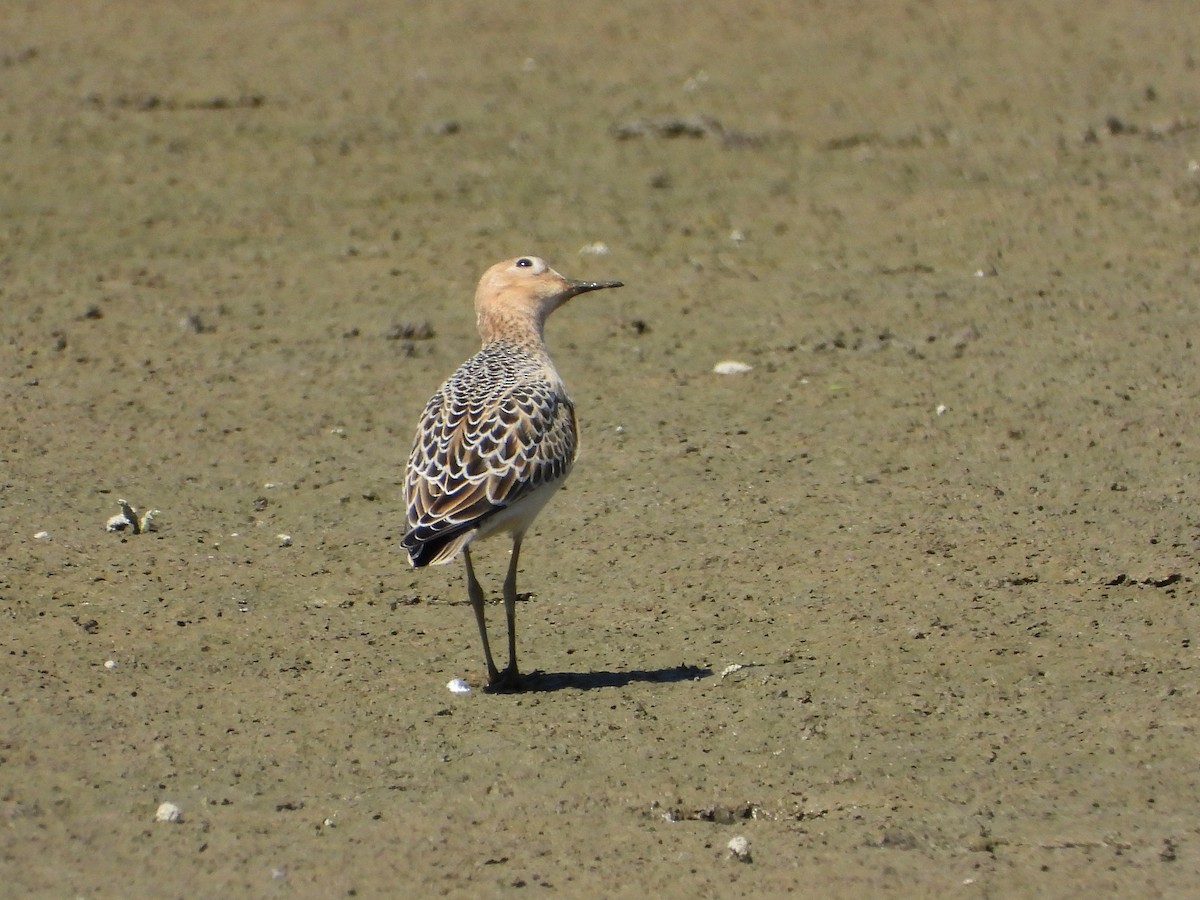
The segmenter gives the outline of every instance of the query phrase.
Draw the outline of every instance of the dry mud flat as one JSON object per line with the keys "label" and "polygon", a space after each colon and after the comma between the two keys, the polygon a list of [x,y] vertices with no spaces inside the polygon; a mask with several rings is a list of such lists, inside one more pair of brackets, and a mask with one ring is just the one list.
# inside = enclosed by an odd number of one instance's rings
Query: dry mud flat
{"label": "dry mud flat", "polygon": [[[1,14],[0,368],[5,441],[0,456],[0,874],[13,894],[55,897],[497,895],[1186,896],[1200,889],[1196,744],[1197,365],[1194,344],[1200,193],[1196,36],[1190,4],[912,4],[880,11],[808,4],[723,6],[438,4],[417,12],[389,4],[9,4]],[[541,253],[569,276],[626,281],[612,297],[582,298],[551,320],[548,338],[580,409],[585,455],[525,546],[518,625],[534,690],[504,697],[446,690],[455,677],[478,685],[482,664],[458,569],[411,573],[398,549],[398,484],[416,416],[432,389],[475,345],[469,295],[483,267],[513,253]],[[122,499],[155,516],[156,530],[105,532]],[[494,585],[505,563],[501,544],[479,561]],[[753,367],[733,376],[711,371],[730,358]]]}

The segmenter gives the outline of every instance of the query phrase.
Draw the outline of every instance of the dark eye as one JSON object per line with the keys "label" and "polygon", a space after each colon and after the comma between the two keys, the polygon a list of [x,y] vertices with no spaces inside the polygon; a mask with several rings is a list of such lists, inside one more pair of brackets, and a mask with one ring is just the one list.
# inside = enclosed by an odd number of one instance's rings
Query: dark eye
{"label": "dark eye", "polygon": [[533,262],[531,259],[522,257],[518,259],[515,264],[518,267],[533,267]]}

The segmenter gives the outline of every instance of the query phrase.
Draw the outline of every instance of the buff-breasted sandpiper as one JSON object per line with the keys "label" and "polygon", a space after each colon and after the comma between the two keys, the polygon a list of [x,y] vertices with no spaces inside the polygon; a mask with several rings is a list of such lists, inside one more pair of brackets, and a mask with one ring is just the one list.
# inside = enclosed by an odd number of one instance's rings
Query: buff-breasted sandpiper
{"label": "buff-breasted sandpiper", "polygon": [[[523,256],[496,264],[483,275],[475,295],[475,311],[483,348],[461,366],[430,399],[420,418],[404,484],[408,528],[401,542],[415,567],[448,563],[462,551],[468,594],[483,644],[490,688],[511,690],[521,685],[516,656],[515,604],[519,552],[527,529],[570,471],[577,452],[578,436],[574,406],[550,357],[543,337],[546,317],[570,299],[585,292],[623,286],[619,281],[591,282],[566,279],[539,257]],[[508,664],[502,672],[495,667],[487,635],[483,592],[473,569],[469,546],[475,541],[500,533],[511,534],[512,551],[503,589],[508,638]]]}

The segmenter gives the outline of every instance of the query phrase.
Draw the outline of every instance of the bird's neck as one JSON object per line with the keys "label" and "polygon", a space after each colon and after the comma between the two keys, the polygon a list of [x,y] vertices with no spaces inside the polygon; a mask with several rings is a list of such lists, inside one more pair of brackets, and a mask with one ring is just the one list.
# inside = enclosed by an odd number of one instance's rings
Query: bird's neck
{"label": "bird's neck", "polygon": [[484,346],[498,342],[506,342],[535,349],[544,349],[544,316],[535,311],[517,310],[508,310],[500,311],[491,310],[477,314],[477,326]]}

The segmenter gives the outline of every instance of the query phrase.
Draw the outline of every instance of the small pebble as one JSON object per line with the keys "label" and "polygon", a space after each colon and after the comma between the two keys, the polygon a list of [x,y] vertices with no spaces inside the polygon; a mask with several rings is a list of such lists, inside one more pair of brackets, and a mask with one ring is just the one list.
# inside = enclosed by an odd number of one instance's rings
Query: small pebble
{"label": "small pebble", "polygon": [[200,315],[196,313],[188,313],[179,320],[179,328],[183,333],[192,334],[200,334],[205,332],[206,328]]}
{"label": "small pebble", "polygon": [[293,539],[291,535],[282,533],[277,535],[277,538],[279,542],[279,546],[284,548],[291,547],[293,543]]}
{"label": "small pebble", "polygon": [[438,136],[445,136],[458,134],[462,129],[462,124],[459,120],[453,119],[443,119],[428,124],[424,129],[427,134]]}
{"label": "small pebble", "polygon": [[740,835],[733,838],[728,842],[727,846],[732,856],[740,862],[749,862],[752,860],[749,841],[743,836]]}
{"label": "small pebble", "polygon": [[159,805],[155,815],[156,822],[179,823],[182,819],[182,812],[179,806],[170,802],[164,802]]}
{"label": "small pebble", "polygon": [[459,694],[465,694],[471,691],[470,685],[464,679],[456,678],[447,683],[447,687],[452,693]]}
{"label": "small pebble", "polygon": [[719,362],[714,366],[713,371],[717,374],[727,375],[742,374],[751,371],[753,367],[746,363],[734,360],[724,360]]}
{"label": "small pebble", "polygon": [[109,659],[104,662],[104,667],[109,670],[114,670],[118,667],[118,663],[115,660]]}
{"label": "small pebble", "polygon": [[34,538],[39,540],[49,538],[49,531],[39,531],[33,535]]}

